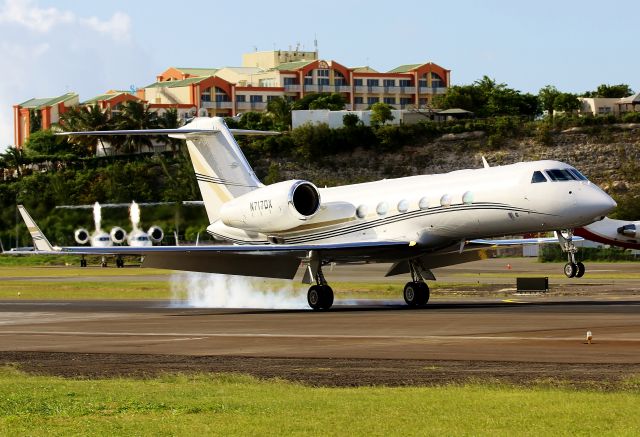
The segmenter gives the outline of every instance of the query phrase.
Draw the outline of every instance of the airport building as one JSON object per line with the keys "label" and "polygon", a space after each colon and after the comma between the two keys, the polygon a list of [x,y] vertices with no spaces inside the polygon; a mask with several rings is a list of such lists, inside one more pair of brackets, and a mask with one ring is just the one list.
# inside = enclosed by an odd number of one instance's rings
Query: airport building
{"label": "airport building", "polygon": [[14,107],[15,146],[22,147],[33,128],[31,124],[35,114],[41,121],[41,128],[45,129],[59,121],[59,116],[72,106],[97,104],[102,108],[117,112],[120,105],[129,100],[147,101],[152,109],[159,111],[169,108],[177,108],[181,115],[218,116],[232,116],[251,111],[264,112],[269,101],[277,97],[297,100],[311,93],[342,93],[347,101],[346,109],[361,111],[380,101],[389,104],[396,109],[419,109],[430,108],[434,97],[445,93],[450,84],[450,71],[432,62],[402,65],[386,72],[381,72],[369,67],[348,67],[334,60],[319,60],[317,51],[304,51],[291,49],[248,53],[243,55],[241,67],[201,68],[188,68],[170,67],[156,77],[156,81],[133,92],[113,90],[80,103],[77,93],[70,93],[54,98],[30,100]]}

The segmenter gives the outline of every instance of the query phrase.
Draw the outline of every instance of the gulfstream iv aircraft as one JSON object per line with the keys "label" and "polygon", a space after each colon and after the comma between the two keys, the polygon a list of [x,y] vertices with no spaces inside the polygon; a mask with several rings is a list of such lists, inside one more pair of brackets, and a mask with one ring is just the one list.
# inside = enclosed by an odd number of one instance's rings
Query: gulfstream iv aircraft
{"label": "gulfstream iv aircraft", "polygon": [[308,290],[308,303],[314,309],[329,309],[333,303],[333,292],[323,274],[323,267],[330,263],[386,262],[392,264],[386,275],[410,274],[412,280],[404,287],[404,299],[410,306],[422,306],[428,302],[429,289],[424,280],[435,280],[430,269],[482,258],[487,242],[479,238],[564,229],[563,247],[568,253],[568,275],[584,274],[582,263],[576,263],[571,230],[601,219],[617,205],[611,198],[574,168],[559,161],[539,161],[492,167],[455,171],[450,173],[409,177],[320,189],[307,180],[290,180],[266,186],[259,181],[232,135],[270,133],[229,129],[222,118],[196,118],[180,129],[95,132],[69,132],[65,135],[169,135],[186,141],[209,220],[208,234],[234,245],[155,247],[69,247],[53,248],[24,209],[20,207],[39,252],[93,254],[139,254],[144,256],[143,266],[180,270],[293,279],[302,261],[306,268],[303,283],[314,283]]}

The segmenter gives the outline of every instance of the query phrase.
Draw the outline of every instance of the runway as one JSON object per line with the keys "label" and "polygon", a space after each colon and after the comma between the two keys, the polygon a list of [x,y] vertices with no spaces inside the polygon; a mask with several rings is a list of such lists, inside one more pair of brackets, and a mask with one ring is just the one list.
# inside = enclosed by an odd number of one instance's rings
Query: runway
{"label": "runway", "polygon": [[[435,299],[424,309],[409,309],[399,302],[360,302],[356,305],[341,305],[339,301],[332,312],[317,312],[302,310],[245,310],[173,308],[166,301],[98,301],[0,302],[0,350],[93,353],[115,353],[321,358],[456,360],[586,363],[640,363],[640,297],[608,296],[595,300],[572,297],[519,296],[513,298]],[[593,332],[593,345],[586,344],[586,331]]]}
{"label": "runway", "polygon": [[[241,372],[263,377],[278,377],[320,385],[433,384],[477,378],[523,383],[559,379],[577,384],[610,386],[640,372],[640,286],[634,263],[590,266],[594,276],[579,282],[553,277],[551,293],[539,295],[517,295],[507,292],[489,292],[482,289],[466,295],[463,288],[434,294],[425,309],[410,309],[401,300],[337,300],[331,311],[188,308],[185,301],[153,300],[0,300],[0,363],[15,363],[30,371],[71,376],[145,375],[167,372]],[[512,286],[514,276],[504,277],[504,260],[489,260],[436,271],[440,280],[469,284],[470,289],[479,281],[495,284],[493,291]],[[367,281],[384,273],[382,266],[357,266],[327,272],[329,280]],[[543,275],[559,267],[516,260],[510,267],[514,270]],[[100,280],[132,280],[137,276],[123,275]],[[170,275],[157,275],[155,280],[172,280]],[[587,330],[593,333],[592,345],[586,342]],[[85,279],[94,273],[84,271]]]}

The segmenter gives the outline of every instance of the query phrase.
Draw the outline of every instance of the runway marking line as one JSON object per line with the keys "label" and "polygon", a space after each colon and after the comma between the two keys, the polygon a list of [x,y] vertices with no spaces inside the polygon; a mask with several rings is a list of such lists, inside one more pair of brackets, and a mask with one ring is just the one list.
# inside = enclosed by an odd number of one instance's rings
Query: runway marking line
{"label": "runway marking line", "polygon": [[[112,337],[175,337],[193,340],[197,339],[218,338],[253,338],[318,339],[391,340],[434,340],[438,341],[473,340],[489,340],[512,341],[525,340],[529,341],[542,340],[571,341],[580,341],[584,340],[583,336],[571,337],[493,336],[482,336],[464,335],[460,336],[434,335],[419,336],[403,335],[394,336],[390,335],[347,335],[285,334],[251,333],[179,333],[115,332],[67,331],[15,331],[0,331],[0,335],[6,335],[77,336]],[[626,338],[604,337],[598,336],[599,344],[603,341],[640,342],[640,338]]]}
{"label": "runway marking line", "polygon": [[523,301],[515,299],[503,299],[502,302],[507,303],[523,304],[527,304],[532,302]]}

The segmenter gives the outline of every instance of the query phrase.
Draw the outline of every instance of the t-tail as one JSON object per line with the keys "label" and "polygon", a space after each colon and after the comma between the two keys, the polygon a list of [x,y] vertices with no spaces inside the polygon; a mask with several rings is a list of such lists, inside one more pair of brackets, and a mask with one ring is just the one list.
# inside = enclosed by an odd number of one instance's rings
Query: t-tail
{"label": "t-tail", "polygon": [[56,135],[87,135],[102,136],[125,135],[168,135],[173,138],[185,139],[210,223],[218,220],[221,206],[230,200],[263,186],[258,179],[236,141],[233,135],[277,135],[277,132],[235,129],[229,129],[223,119],[219,117],[198,117],[179,129],[161,129],[63,132]]}
{"label": "t-tail", "polygon": [[[181,137],[185,139],[203,200],[210,223],[215,222],[219,217],[219,211],[223,204],[233,199],[262,186],[243,153],[223,119],[218,117],[212,118],[197,118],[187,125],[190,128],[198,128],[204,131],[215,131],[211,133],[194,133],[183,135],[170,135],[174,137]],[[235,131],[239,134],[244,131]]]}

